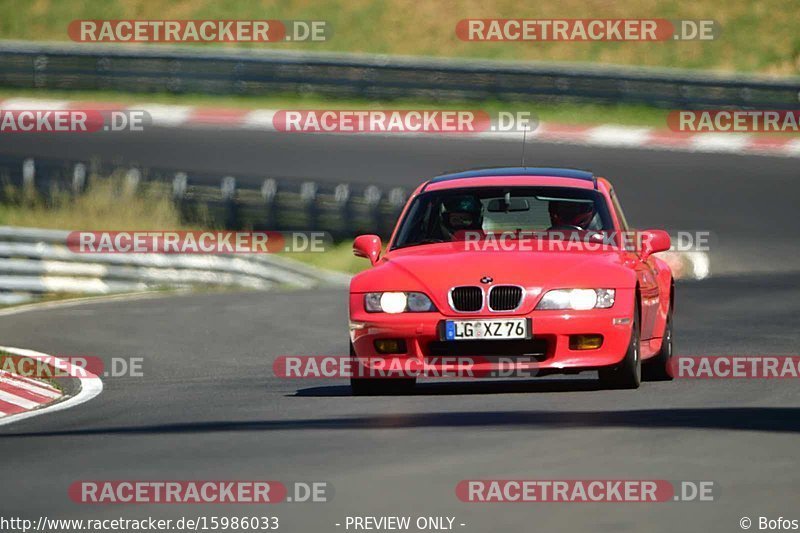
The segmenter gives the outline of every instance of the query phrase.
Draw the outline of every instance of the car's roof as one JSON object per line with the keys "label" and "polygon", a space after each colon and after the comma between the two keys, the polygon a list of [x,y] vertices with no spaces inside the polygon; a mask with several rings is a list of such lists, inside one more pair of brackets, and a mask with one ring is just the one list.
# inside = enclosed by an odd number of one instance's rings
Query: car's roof
{"label": "car's roof", "polygon": [[577,187],[578,188],[597,189],[597,179],[591,172],[580,170],[564,168],[536,167],[495,167],[491,168],[474,169],[455,173],[451,173],[438,176],[429,181],[421,190],[436,190],[465,187],[530,185]]}

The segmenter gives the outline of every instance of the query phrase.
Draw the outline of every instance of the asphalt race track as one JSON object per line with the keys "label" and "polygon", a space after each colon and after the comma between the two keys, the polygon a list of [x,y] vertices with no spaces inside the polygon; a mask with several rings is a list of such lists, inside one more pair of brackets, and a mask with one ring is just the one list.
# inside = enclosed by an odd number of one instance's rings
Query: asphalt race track
{"label": "asphalt race track", "polygon": [[[423,383],[412,397],[351,397],[344,381],[289,381],[272,377],[272,359],[281,354],[346,354],[347,325],[346,290],[330,289],[308,292],[220,293],[86,304],[78,307],[35,311],[0,318],[2,343],[57,354],[144,358],[144,377],[107,378],[103,394],[84,405],[1,428],[2,478],[15,481],[0,488],[4,516],[82,518],[278,515],[284,532],[339,531],[347,515],[413,515],[454,516],[457,531],[738,531],[740,518],[765,516],[796,518],[799,477],[795,467],[800,426],[800,398],[795,380],[686,380],[645,384],[637,391],[597,391],[592,375],[521,381]],[[788,159],[606,149],[537,144],[538,164],[584,167],[612,177],[633,224],[714,232],[721,252],[712,251],[712,279],[678,283],[675,322],[678,355],[796,354],[800,291],[797,240],[782,236],[797,225],[797,160]],[[358,139],[199,131],[178,135],[165,130],[114,155],[140,160],[174,157],[195,167],[236,165],[244,173],[262,172],[334,180],[354,179],[410,186],[426,174],[477,165],[514,164],[520,147],[507,143],[431,140]],[[335,489],[331,503],[281,504],[267,509],[244,506],[79,506],[67,498],[67,487],[77,480],[262,479],[329,482]],[[718,489],[716,502],[632,504],[471,504],[458,502],[454,488],[461,479],[652,479],[714,481]],[[58,155],[57,146],[23,146],[29,138],[20,135],[1,148],[3,154],[31,150]],[[74,157],[82,150],[117,150],[110,146],[59,147]],[[169,147],[170,154],[146,150],[147,141]]]}

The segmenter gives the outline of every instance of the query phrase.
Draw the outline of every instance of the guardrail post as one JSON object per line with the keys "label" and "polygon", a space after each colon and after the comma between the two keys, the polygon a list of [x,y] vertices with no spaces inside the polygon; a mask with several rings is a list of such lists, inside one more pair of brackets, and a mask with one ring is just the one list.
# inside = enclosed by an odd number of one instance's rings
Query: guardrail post
{"label": "guardrail post", "polygon": [[225,176],[221,182],[221,188],[222,198],[225,208],[225,220],[224,224],[226,229],[239,229],[239,224],[238,207],[236,199],[236,179],[232,176]]}
{"label": "guardrail post", "polygon": [[73,168],[71,186],[72,195],[78,195],[84,192],[86,184],[87,169],[85,163],[76,163]]}
{"label": "guardrail post", "polygon": [[394,187],[396,188],[391,189],[388,196],[388,201],[395,215],[399,215],[406,201],[406,195],[404,189],[399,187]]}
{"label": "guardrail post", "polygon": [[134,194],[137,190],[139,186],[141,179],[141,171],[136,168],[131,168],[125,173],[124,184],[124,189],[123,191],[126,196],[130,196]]}
{"label": "guardrail post", "polygon": [[398,218],[406,202],[406,194],[403,188],[396,187],[391,189],[388,195],[388,203],[390,211],[388,216],[383,217],[384,226],[383,230],[388,236],[391,232],[394,221]]}
{"label": "guardrail post", "polygon": [[266,229],[274,231],[279,229],[278,218],[278,204],[277,199],[278,189],[277,180],[270,178],[263,180],[260,192],[265,205],[266,214],[265,215]]}
{"label": "guardrail post", "polygon": [[364,191],[364,199],[368,209],[370,223],[370,227],[381,233],[378,229],[382,226],[382,220],[380,208],[380,203],[382,196],[380,189],[374,185],[369,185]]}
{"label": "guardrail post", "polygon": [[35,176],[36,168],[34,158],[28,158],[23,161],[22,168],[22,188],[25,193],[33,192],[35,185]]}
{"label": "guardrail post", "polygon": [[351,198],[349,184],[340,184],[336,186],[334,193],[334,199],[338,209],[341,214],[342,225],[341,230],[340,237],[350,236],[355,233],[355,229],[353,226],[353,219],[350,198]]}
{"label": "guardrail post", "polygon": [[307,224],[307,229],[312,230],[318,229],[318,211],[316,199],[317,199],[317,185],[313,182],[305,182],[301,184],[300,197],[305,209]]}
{"label": "guardrail post", "polygon": [[184,172],[177,172],[174,176],[172,182],[172,198],[182,220],[186,220],[186,197],[188,186],[188,175]]}
{"label": "guardrail post", "polygon": [[186,194],[188,186],[188,175],[184,172],[179,172],[174,175],[172,183],[172,194],[174,199],[181,201],[185,199]]}
{"label": "guardrail post", "polygon": [[184,78],[182,71],[182,64],[181,60],[177,58],[173,58],[169,63],[168,72],[170,73],[170,77],[166,78],[166,91],[176,93],[182,92],[183,88],[182,89]]}
{"label": "guardrail post", "polygon": [[47,83],[47,68],[49,59],[47,55],[37,55],[33,61],[33,82],[34,87],[39,88],[45,87]]}

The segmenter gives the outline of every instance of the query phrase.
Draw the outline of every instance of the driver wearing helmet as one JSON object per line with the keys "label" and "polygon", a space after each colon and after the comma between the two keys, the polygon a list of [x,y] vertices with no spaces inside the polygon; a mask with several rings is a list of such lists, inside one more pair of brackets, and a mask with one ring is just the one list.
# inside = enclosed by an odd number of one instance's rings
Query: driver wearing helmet
{"label": "driver wearing helmet", "polygon": [[468,232],[479,232],[482,236],[483,213],[483,206],[479,200],[473,196],[458,196],[443,200],[441,208],[441,225],[443,234],[451,240],[464,240]]}
{"label": "driver wearing helmet", "polygon": [[550,230],[568,229],[577,230],[588,230],[595,216],[594,202],[565,201],[557,200],[549,201],[549,213],[551,222],[551,226]]}

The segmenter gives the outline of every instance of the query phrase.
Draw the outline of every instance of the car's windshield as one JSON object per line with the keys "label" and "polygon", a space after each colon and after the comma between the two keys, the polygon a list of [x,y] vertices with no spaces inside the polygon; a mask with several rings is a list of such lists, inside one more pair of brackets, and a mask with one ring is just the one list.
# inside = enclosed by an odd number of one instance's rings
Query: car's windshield
{"label": "car's windshield", "polygon": [[591,231],[596,232],[613,230],[613,225],[605,200],[599,192],[592,190],[552,187],[490,187],[451,189],[421,193],[413,202],[401,223],[393,249],[421,244],[459,240],[466,234],[481,236],[489,233],[506,232]]}

